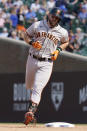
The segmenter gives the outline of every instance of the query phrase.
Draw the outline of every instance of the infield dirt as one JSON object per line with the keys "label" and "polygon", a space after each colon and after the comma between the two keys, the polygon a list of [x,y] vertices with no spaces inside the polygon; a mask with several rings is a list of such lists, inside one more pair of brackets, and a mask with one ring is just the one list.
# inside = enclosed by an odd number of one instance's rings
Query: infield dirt
{"label": "infield dirt", "polygon": [[2,124],[1,122],[0,127],[0,131],[87,131],[87,125],[74,125],[76,126],[72,128],[68,127],[70,128],[62,127],[55,128],[51,127],[47,127],[43,124],[41,124],[31,125],[33,124],[26,126],[23,124],[12,124],[14,123],[10,124],[5,123],[7,124]]}

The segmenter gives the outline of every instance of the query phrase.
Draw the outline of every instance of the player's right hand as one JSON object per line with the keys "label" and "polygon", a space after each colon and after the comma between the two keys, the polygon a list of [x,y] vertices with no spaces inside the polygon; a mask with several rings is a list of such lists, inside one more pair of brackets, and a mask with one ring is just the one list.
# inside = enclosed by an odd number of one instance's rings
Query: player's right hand
{"label": "player's right hand", "polygon": [[33,42],[32,45],[33,47],[39,50],[43,47],[42,46],[39,41],[35,41],[37,42]]}
{"label": "player's right hand", "polygon": [[57,50],[55,51],[51,54],[51,58],[53,61],[56,60],[59,54],[59,51]]}

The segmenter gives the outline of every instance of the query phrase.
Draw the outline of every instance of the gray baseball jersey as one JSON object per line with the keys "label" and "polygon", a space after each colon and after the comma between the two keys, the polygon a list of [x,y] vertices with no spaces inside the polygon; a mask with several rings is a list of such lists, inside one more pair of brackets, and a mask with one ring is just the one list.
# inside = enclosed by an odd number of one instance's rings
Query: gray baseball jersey
{"label": "gray baseball jersey", "polygon": [[35,40],[33,41],[40,41],[40,42],[42,45],[42,47],[39,51],[31,46],[29,52],[31,52],[31,54],[33,54],[39,57],[44,57],[49,58],[51,57],[51,53],[53,53],[56,49],[58,45],[61,41],[63,43],[67,41],[68,41],[68,34],[67,30],[62,27],[58,24],[59,25],[53,28],[49,28],[49,27],[46,20],[41,20],[43,21],[39,21],[34,23],[27,29],[27,33]]}

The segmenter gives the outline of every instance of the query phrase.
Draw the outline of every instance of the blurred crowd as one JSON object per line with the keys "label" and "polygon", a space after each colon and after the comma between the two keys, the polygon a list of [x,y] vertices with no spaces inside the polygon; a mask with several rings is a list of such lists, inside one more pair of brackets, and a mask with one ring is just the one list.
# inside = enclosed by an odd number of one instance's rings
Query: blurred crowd
{"label": "blurred crowd", "polygon": [[54,7],[59,7],[62,11],[61,17],[62,21],[60,23],[63,27],[67,29],[69,33],[69,37],[70,43],[66,50],[70,52],[79,52],[85,47],[87,47],[87,0],[0,0],[0,37],[9,37],[18,40],[23,40],[23,32],[34,22],[42,19],[46,17],[50,10]]}

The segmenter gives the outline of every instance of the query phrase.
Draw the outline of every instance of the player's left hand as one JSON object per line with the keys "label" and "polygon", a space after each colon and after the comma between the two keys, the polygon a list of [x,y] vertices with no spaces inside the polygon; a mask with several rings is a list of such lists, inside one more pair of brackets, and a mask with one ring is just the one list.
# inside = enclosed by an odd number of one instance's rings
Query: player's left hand
{"label": "player's left hand", "polygon": [[59,54],[59,51],[57,50],[55,51],[51,54],[51,58],[54,62],[56,60]]}

